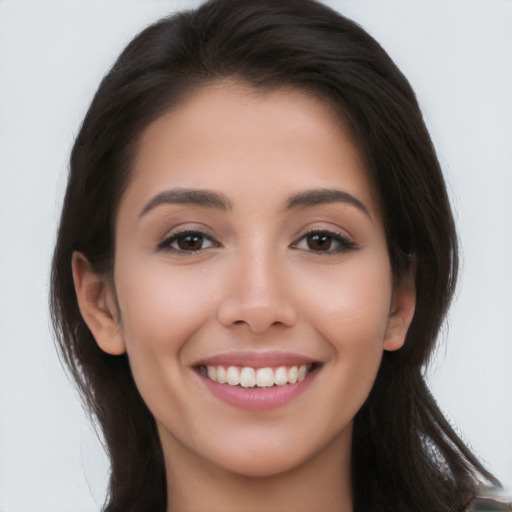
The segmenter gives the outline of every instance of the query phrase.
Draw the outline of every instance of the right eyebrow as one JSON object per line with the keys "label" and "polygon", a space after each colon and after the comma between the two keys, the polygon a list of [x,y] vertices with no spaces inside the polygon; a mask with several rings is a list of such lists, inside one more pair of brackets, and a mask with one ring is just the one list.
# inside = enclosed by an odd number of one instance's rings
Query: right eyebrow
{"label": "right eyebrow", "polygon": [[204,189],[175,188],[161,192],[152,198],[143,208],[139,215],[139,219],[158,206],[164,204],[190,204],[209,208],[213,208],[225,211],[232,209],[232,203],[225,195],[212,191]]}

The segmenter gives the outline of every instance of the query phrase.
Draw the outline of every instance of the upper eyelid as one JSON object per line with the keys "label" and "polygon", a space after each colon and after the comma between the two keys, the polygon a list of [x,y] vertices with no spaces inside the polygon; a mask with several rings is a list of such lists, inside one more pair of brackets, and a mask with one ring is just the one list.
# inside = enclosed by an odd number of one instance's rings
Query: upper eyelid
{"label": "upper eyelid", "polygon": [[207,237],[214,238],[216,237],[206,230],[205,230],[198,228],[183,228],[185,229],[180,229],[176,231],[174,231],[165,236],[166,238],[170,238],[185,234],[200,234]]}
{"label": "upper eyelid", "polygon": [[311,216],[307,216],[306,218],[298,219],[302,226],[299,230],[297,228],[295,240],[302,236],[304,236],[312,232],[320,232],[331,233],[335,235],[343,236],[354,241],[354,237],[349,228],[343,220],[338,218],[330,218],[325,215],[315,215]]}
{"label": "upper eyelid", "polygon": [[162,238],[162,240],[168,239],[174,237],[185,234],[192,233],[197,233],[212,239],[216,239],[216,237],[209,228],[205,227],[201,227],[187,226],[184,227],[180,226],[174,228],[167,231]]}
{"label": "upper eyelid", "polygon": [[312,228],[300,234],[299,236],[295,237],[295,243],[310,235],[315,234],[324,234],[350,241],[350,242],[355,243],[353,237],[344,230],[338,230],[331,228]]}

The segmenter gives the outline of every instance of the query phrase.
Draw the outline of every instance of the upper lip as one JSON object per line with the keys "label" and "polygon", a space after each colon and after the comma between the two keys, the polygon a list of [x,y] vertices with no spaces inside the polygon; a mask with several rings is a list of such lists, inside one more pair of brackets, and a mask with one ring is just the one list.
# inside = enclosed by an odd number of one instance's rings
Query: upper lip
{"label": "upper lip", "polygon": [[308,356],[290,352],[274,351],[229,351],[231,352],[222,353],[211,356],[197,362],[192,366],[235,366],[259,368],[266,367],[293,366],[299,366],[305,364],[317,363],[318,361]]}

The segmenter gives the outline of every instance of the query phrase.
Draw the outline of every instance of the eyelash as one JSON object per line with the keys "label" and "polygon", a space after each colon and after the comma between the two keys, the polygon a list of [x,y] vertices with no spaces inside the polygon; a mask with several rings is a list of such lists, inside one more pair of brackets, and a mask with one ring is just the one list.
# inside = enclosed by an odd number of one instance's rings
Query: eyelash
{"label": "eyelash", "polygon": [[[327,230],[311,230],[300,237],[297,241],[292,244],[292,247],[296,249],[305,250],[320,255],[333,255],[357,249],[357,245],[349,238],[345,235],[340,233]],[[330,239],[331,243],[326,251],[298,247],[299,245],[304,239],[307,243],[308,238],[314,236],[324,237]],[[331,249],[332,240],[333,241],[340,245],[335,249]]]}
{"label": "eyelash", "polygon": [[[321,255],[330,255],[337,254],[351,250],[357,249],[356,244],[349,238],[343,234],[326,230],[311,230],[304,234],[295,242],[291,244],[292,248],[306,251]],[[171,251],[178,254],[194,254],[212,248],[221,247],[221,244],[214,237],[207,233],[200,230],[185,230],[173,234],[163,240],[158,244],[157,249]],[[200,238],[204,243],[204,239],[213,244],[209,247],[203,247],[193,250],[188,250],[171,246],[172,244],[187,236]],[[300,243],[304,240],[307,244],[307,239],[314,236],[324,237],[330,240],[329,246],[326,251],[320,250],[316,250],[309,248],[301,248]],[[330,246],[333,241],[339,244],[337,248],[333,250]]]}
{"label": "eyelash", "polygon": [[[160,242],[157,247],[158,250],[167,250],[179,254],[194,254],[209,248],[221,247],[220,243],[216,241],[214,237],[207,233],[200,230],[186,230],[174,233]],[[202,247],[196,250],[186,250],[174,247],[171,246],[181,238],[188,237],[200,237],[203,241],[206,240],[212,243],[211,247],[204,248]]]}

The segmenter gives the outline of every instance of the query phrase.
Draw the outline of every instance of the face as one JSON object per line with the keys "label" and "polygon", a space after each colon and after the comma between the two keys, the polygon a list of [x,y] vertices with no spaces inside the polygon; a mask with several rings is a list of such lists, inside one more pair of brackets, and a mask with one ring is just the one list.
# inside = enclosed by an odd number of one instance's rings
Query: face
{"label": "face", "polygon": [[239,84],[226,82],[206,87],[149,126],[143,135],[130,182],[120,204],[116,230],[114,278],[118,324],[115,334],[95,333],[101,347],[111,353],[127,352],[136,384],[156,420],[166,458],[178,453],[190,460],[247,475],[271,475],[297,467],[336,446],[349,451],[352,419],[370,392],[384,349],[393,350],[401,346],[411,314],[406,294],[394,288],[381,216],[357,151],[338,119],[318,100],[294,90],[284,89],[261,93]]}

